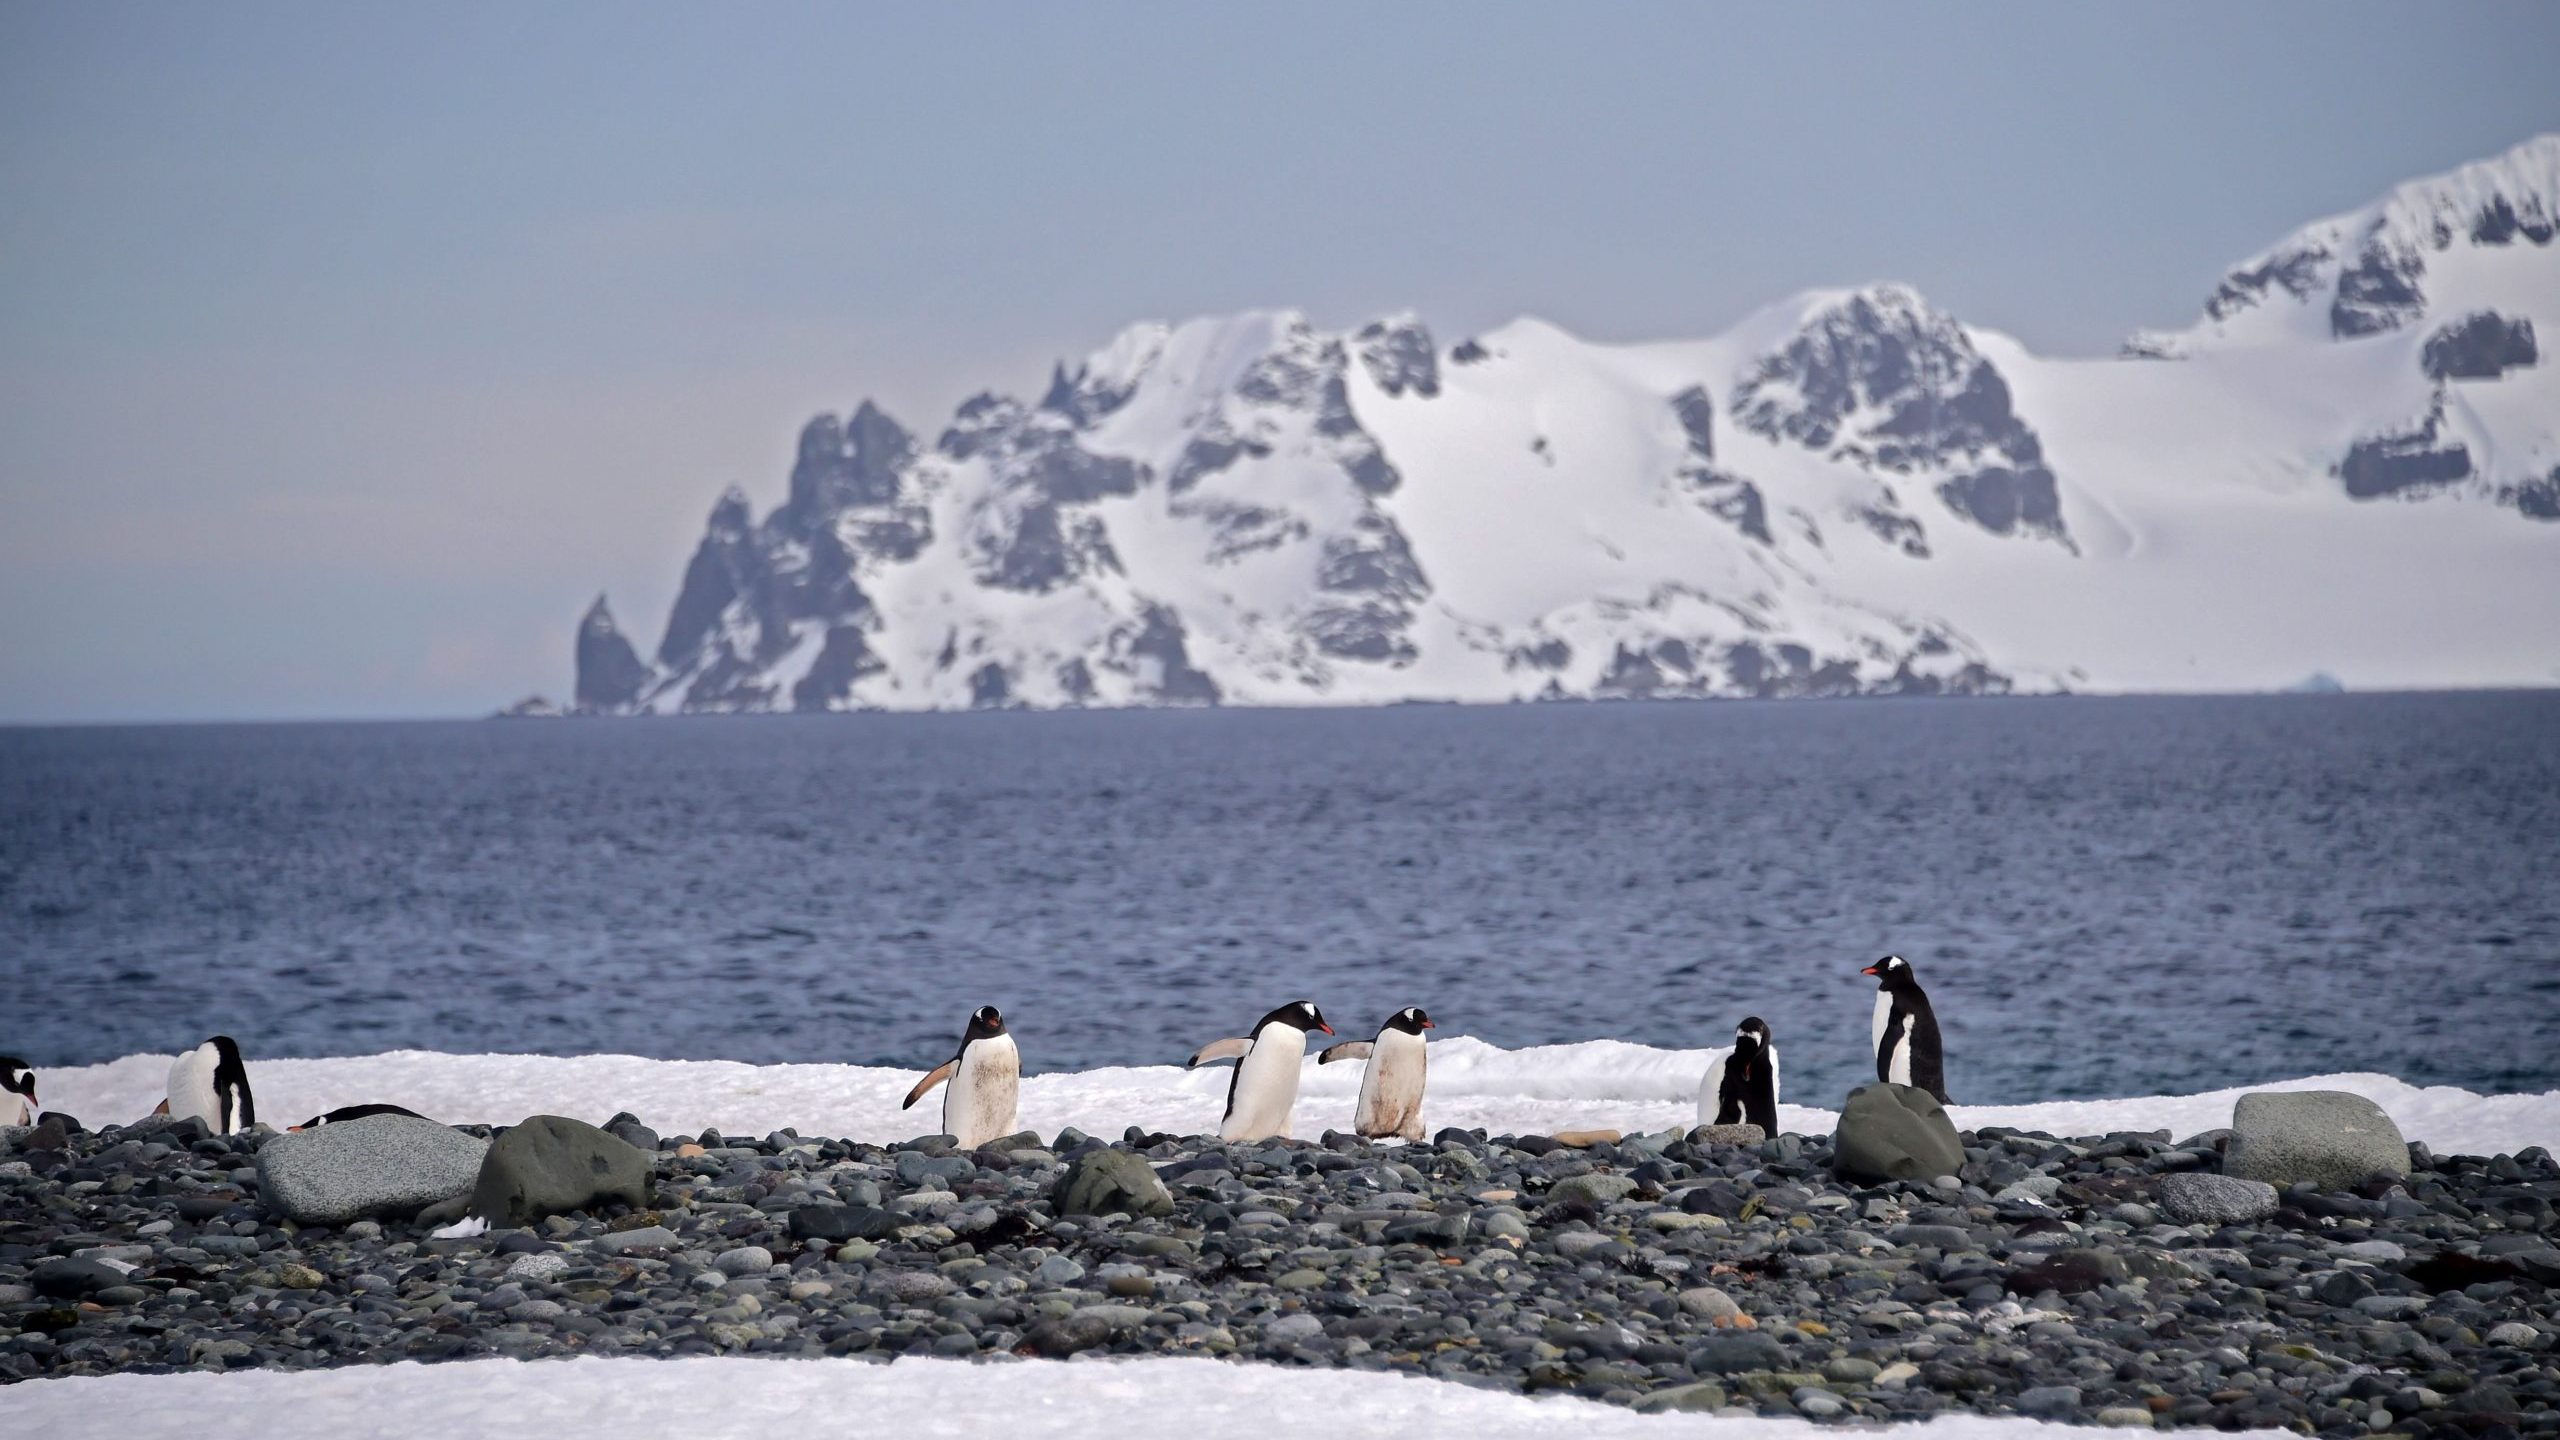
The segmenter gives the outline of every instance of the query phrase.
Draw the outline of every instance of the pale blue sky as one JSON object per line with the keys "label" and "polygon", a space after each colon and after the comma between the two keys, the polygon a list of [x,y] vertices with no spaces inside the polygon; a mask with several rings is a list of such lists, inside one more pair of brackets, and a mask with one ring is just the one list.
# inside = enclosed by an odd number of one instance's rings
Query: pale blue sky
{"label": "pale blue sky", "polygon": [[2223,268],[2302,222],[2560,125],[2560,6],[2512,5],[1781,6],[639,5],[78,5],[0,4],[0,720],[465,714],[568,684],[570,628],[596,589],[651,643],[704,513],[726,483],[774,501],[801,421],[872,395],[927,432],[970,390],[1036,388],[1051,358],[1095,348],[1127,321],[1287,303],[1333,325],[1412,306],[1448,340],[1526,312],[1608,339],[1703,333],[1801,287],[1902,278],[1965,318],[2058,352],[2103,352],[2134,327],[2187,321]]}

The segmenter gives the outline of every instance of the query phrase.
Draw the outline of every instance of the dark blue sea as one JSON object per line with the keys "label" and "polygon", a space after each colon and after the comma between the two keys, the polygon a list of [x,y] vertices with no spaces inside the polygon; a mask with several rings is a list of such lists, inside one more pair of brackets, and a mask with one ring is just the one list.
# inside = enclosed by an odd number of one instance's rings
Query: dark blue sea
{"label": "dark blue sea", "polygon": [[1872,983],[1856,971],[1888,950],[1912,959],[1943,1021],[1955,1098],[1985,1103],[2184,1091],[2344,1069],[2499,1092],[2560,1086],[2560,694],[1745,703],[0,730],[0,1050],[59,1067],[235,1034],[253,1059],[417,1048],[919,1064],[946,1053],[969,1008],[995,1002],[1011,1016],[1033,1070],[1172,1060],[1285,1000],[1312,996],[1350,1033],[1408,1002],[1503,1046],[1612,1037],[1663,1045],[1723,1044],[1742,1015],[1764,1015],[1780,1037],[1791,1096],[1837,1093],[1863,1074]]}

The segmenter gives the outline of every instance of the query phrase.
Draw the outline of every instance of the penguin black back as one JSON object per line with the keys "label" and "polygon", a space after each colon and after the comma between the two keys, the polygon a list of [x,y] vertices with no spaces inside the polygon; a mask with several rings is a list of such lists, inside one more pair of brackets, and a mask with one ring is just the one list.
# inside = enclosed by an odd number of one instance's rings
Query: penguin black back
{"label": "penguin black back", "polygon": [[294,1132],[380,1115],[393,1115],[418,1118],[417,1112],[396,1104],[386,1103],[370,1103],[337,1108],[313,1117],[297,1126],[289,1127]]}
{"label": "penguin black back", "polygon": [[221,1109],[221,1128],[224,1133],[251,1127],[256,1123],[254,1100],[238,1044],[228,1035],[216,1035],[208,1042],[215,1047],[218,1056],[211,1081]]}
{"label": "penguin black back", "polygon": [[1906,1084],[1926,1091],[1942,1104],[1951,1103],[1945,1085],[1940,1030],[1929,1001],[1909,963],[1898,955],[1887,955],[1860,973],[1878,978],[1879,994],[1875,1031],[1877,1072],[1879,1080]]}

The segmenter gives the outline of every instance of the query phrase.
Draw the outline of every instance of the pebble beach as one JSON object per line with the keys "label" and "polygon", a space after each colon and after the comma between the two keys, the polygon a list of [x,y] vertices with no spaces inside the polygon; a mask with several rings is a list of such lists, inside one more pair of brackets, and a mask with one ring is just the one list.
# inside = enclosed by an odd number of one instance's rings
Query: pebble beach
{"label": "pebble beach", "polygon": [[1962,1132],[1962,1176],[1868,1183],[1835,1176],[1831,1137],[1710,1130],[1508,1136],[1452,1128],[1410,1147],[1343,1137],[1236,1145],[1154,1133],[1018,1135],[966,1152],[937,1137],[888,1146],[793,1134],[658,1136],[620,1115],[608,1127],[648,1155],[648,1197],[451,1240],[412,1217],[297,1225],[261,1193],[266,1129],[213,1137],[192,1121],[82,1131],[59,1119],[0,1142],[0,1376],[40,1377],[570,1355],[1034,1359],[1184,1355],[1422,1375],[1516,1393],[1567,1393],[1629,1407],[1882,1422],[1966,1412],[2137,1427],[2283,1428],[2326,1435],[2560,1433],[2559,1165],[2538,1145],[2503,1157],[2440,1156],[2412,1143],[2406,1176],[2281,1189],[2221,1174],[2228,1132],[2058,1137],[1994,1126]]}

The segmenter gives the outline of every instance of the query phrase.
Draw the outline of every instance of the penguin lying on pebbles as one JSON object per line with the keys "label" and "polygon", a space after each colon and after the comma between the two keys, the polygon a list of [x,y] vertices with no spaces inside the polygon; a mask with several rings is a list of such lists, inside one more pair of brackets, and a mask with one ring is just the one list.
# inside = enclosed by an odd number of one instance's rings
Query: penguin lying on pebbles
{"label": "penguin lying on pebbles", "polygon": [[900,1108],[909,1108],[937,1085],[949,1082],[943,1108],[943,1132],[953,1135],[962,1149],[974,1149],[1002,1136],[1015,1133],[1020,1066],[1017,1047],[996,1007],[984,1005],[971,1014],[955,1056],[924,1076],[907,1095]]}
{"label": "penguin lying on pebbles", "polygon": [[338,1108],[313,1117],[300,1124],[288,1127],[292,1133],[318,1128],[325,1125],[385,1114],[422,1118],[416,1112],[395,1104],[383,1103],[371,1103]]}
{"label": "penguin lying on pebbles", "polygon": [[169,1072],[165,1112],[175,1118],[198,1118],[217,1134],[231,1134],[247,1130],[256,1123],[253,1097],[239,1049],[232,1037],[218,1035],[177,1057]]}
{"label": "penguin lying on pebbles", "polygon": [[1372,1042],[1347,1042],[1329,1047],[1319,1055],[1319,1064],[1367,1059],[1355,1114],[1355,1133],[1370,1139],[1394,1137],[1417,1143],[1425,1137],[1420,1113],[1426,1078],[1427,1048],[1423,1032],[1437,1026],[1419,1007],[1407,1007],[1390,1016]]}
{"label": "penguin lying on pebbles", "polygon": [[1898,955],[1887,955],[1860,973],[1878,978],[1879,986],[1871,1027],[1878,1080],[1923,1089],[1943,1104],[1951,1103],[1945,1088],[1940,1032],[1929,1002],[1908,962]]}
{"label": "penguin lying on pebbles", "polygon": [[1701,1083],[1698,1098],[1699,1122],[1703,1125],[1749,1124],[1758,1126],[1767,1138],[1778,1134],[1776,1114],[1779,1092],[1779,1059],[1769,1028],[1760,1017],[1745,1018],[1735,1031],[1735,1046],[1713,1059]]}
{"label": "penguin lying on pebbles", "polygon": [[1219,1131],[1220,1138],[1229,1142],[1270,1138],[1288,1138],[1308,1032],[1335,1033],[1312,1002],[1298,1001],[1276,1008],[1258,1021],[1249,1037],[1222,1039],[1200,1049],[1186,1063],[1186,1068],[1226,1059],[1236,1059]]}
{"label": "penguin lying on pebbles", "polygon": [[24,1062],[12,1056],[0,1056],[0,1125],[17,1126],[32,1125],[40,1111],[33,1070]]}

